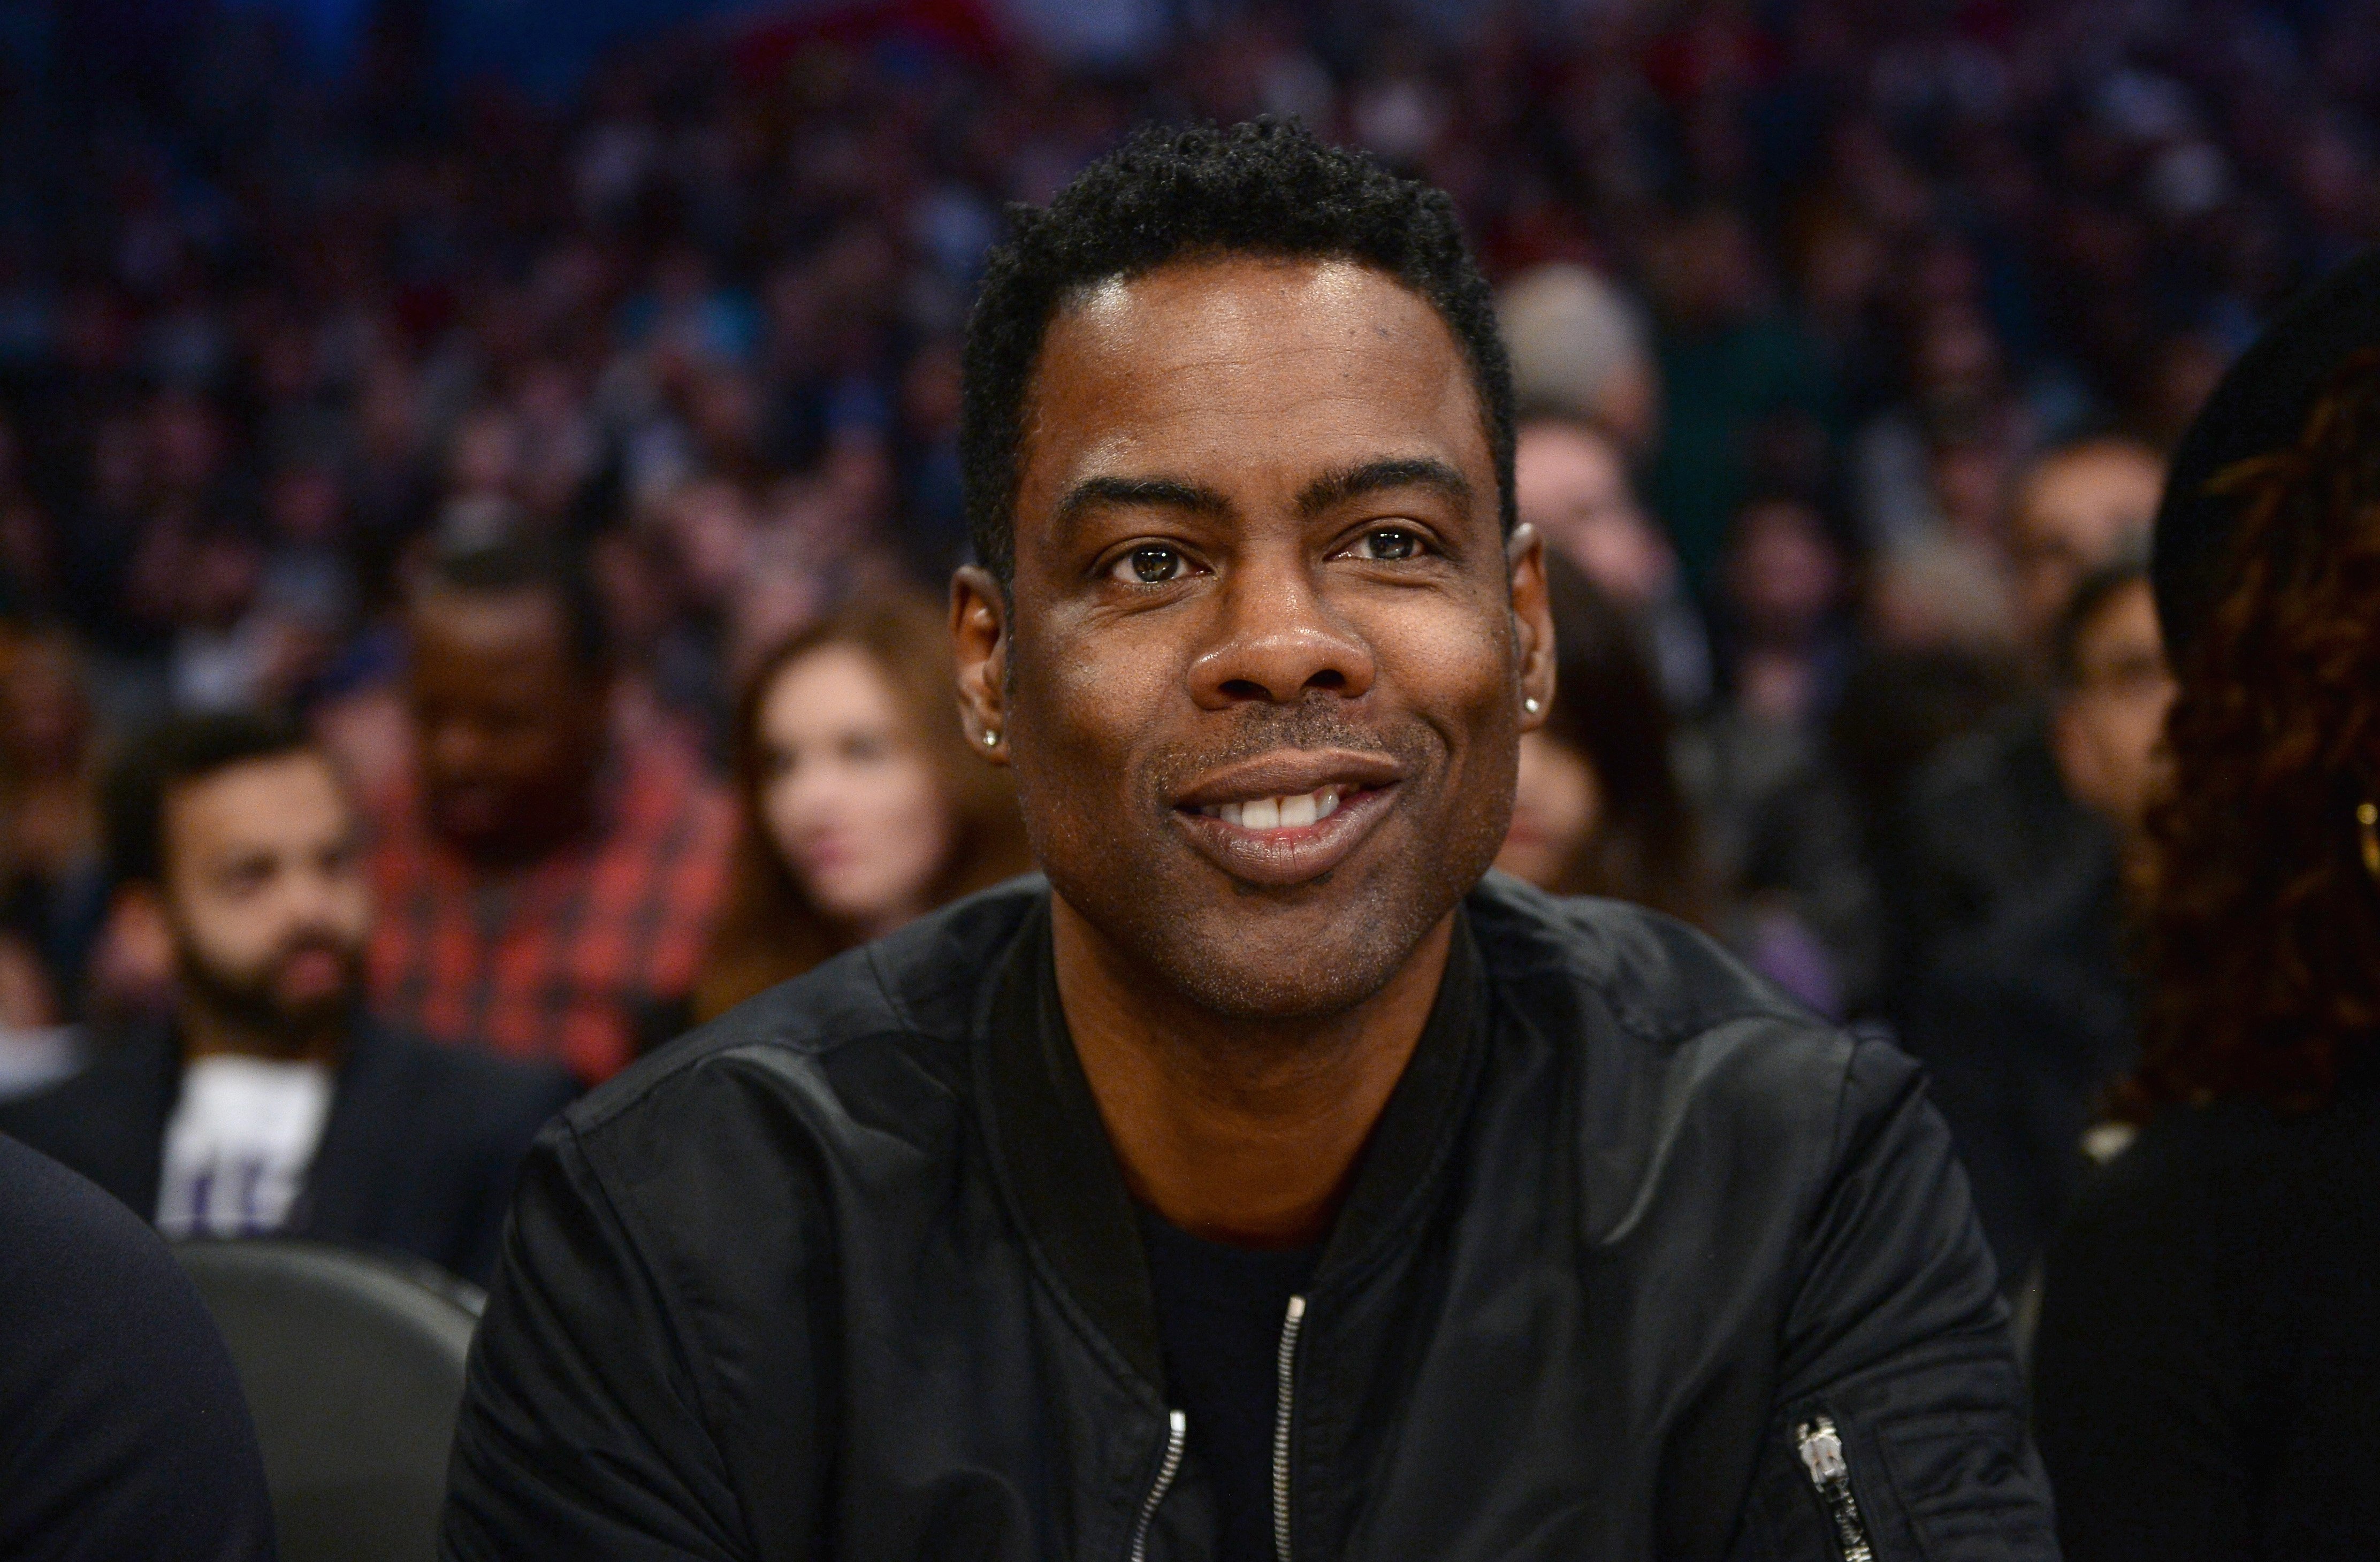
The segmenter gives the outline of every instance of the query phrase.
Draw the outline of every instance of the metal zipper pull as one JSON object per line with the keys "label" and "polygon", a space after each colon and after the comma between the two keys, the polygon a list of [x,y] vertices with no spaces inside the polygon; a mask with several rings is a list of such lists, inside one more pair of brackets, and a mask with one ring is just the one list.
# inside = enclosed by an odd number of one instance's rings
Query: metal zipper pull
{"label": "metal zipper pull", "polygon": [[1830,1519],[1842,1562],[1874,1562],[1874,1554],[1852,1484],[1850,1470],[1838,1428],[1830,1416],[1821,1413],[1798,1426],[1793,1436],[1799,1456]]}
{"label": "metal zipper pull", "polygon": [[1143,1501],[1134,1531],[1128,1556],[1130,1562],[1146,1562],[1148,1543],[1157,1510],[1178,1475],[1184,1459],[1186,1438],[1186,1414],[1179,1410],[1169,1411],[1169,1429],[1165,1451],[1155,1481]]}
{"label": "metal zipper pull", "polygon": [[1305,1298],[1293,1295],[1288,1303],[1277,1357],[1278,1394],[1272,1458],[1273,1525],[1277,1562],[1291,1562],[1290,1477],[1295,1353],[1306,1309]]}

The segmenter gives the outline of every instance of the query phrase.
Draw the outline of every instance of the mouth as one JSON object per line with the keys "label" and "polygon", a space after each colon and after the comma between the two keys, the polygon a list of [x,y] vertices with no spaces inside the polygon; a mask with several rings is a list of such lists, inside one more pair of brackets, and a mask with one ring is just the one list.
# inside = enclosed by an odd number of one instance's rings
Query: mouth
{"label": "mouth", "polygon": [[1387,756],[1368,753],[1308,754],[1291,750],[1203,778],[1174,804],[1174,812],[1195,846],[1230,876],[1257,886],[1286,888],[1318,879],[1341,865],[1390,812],[1404,779],[1402,766]]}

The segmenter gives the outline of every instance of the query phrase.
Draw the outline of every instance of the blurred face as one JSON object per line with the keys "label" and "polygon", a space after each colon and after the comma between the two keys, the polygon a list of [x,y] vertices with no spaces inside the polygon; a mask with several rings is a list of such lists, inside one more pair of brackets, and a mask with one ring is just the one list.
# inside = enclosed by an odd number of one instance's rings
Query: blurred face
{"label": "blurred face", "polygon": [[2146,534],[2155,515],[2163,483],[2163,466],[2144,451],[2114,445],[2083,449],[2038,466],[2021,485],[2010,527],[2010,553],[2021,630],[2032,646],[2045,645],[2069,599],[2086,575],[2113,562]]}
{"label": "blurred face", "polygon": [[2127,836],[2136,831],[2162,775],[2162,731],[2176,691],[2163,655],[2152,589],[2143,582],[2127,587],[2101,608],[2077,644],[2075,683],[2058,710],[2054,729],[2057,763],[2071,794]]}
{"label": "blurred face", "polygon": [[426,807],[434,829],[465,854],[490,860],[516,858],[544,850],[582,824],[601,745],[603,702],[600,682],[572,660],[562,609],[540,592],[429,593],[417,601],[411,615],[412,654],[408,690]]}
{"label": "blurred face", "polygon": [[1544,889],[1557,889],[1567,867],[1597,828],[1601,801],[1599,781],[1591,760],[1570,745],[1541,731],[1524,734],[1521,740],[1515,800],[1511,829],[1493,866]]}
{"label": "blurred face", "polygon": [[[1062,904],[1111,963],[1150,975],[1209,1013],[1295,1020],[1340,1014],[1378,993],[1490,863],[1508,828],[1524,696],[1551,696],[1541,555],[1533,534],[1500,536],[1497,476],[1462,349],[1428,303],[1393,281],[1358,265],[1233,259],[1177,264],[1091,290],[1052,321],[1034,382],[1015,515],[1016,564],[1007,636],[961,671],[979,723],[1004,732],[1033,844]],[[998,594],[977,588],[981,611],[997,611]]]}
{"label": "blurred face", "polygon": [[1651,527],[1634,497],[1623,460],[1613,443],[1586,430],[1554,422],[1525,426],[1517,442],[1515,490],[1520,518],[1535,529],[1548,547],[1561,552],[1622,606],[1640,611],[1653,605],[1669,588],[1674,565],[1667,542]]}
{"label": "blurred face", "polygon": [[759,709],[758,733],[762,769],[760,813],[770,839],[809,899],[828,916],[873,935],[890,931],[929,907],[934,884],[950,854],[953,820],[931,762],[880,668],[868,653],[852,645],[827,645],[795,659],[778,674]]}
{"label": "blurred face", "polygon": [[178,974],[189,996],[251,1032],[268,1036],[301,1037],[335,1024],[353,1000],[371,911],[352,810],[340,783],[321,756],[302,752],[239,764],[170,790],[163,809],[163,907],[172,936]]}
{"label": "blurred face", "polygon": [[1817,630],[1838,602],[1843,580],[1840,556],[1816,515],[1800,503],[1773,503],[1755,506],[1741,517],[1725,575],[1729,594],[1747,633],[1757,641],[1794,644]]}

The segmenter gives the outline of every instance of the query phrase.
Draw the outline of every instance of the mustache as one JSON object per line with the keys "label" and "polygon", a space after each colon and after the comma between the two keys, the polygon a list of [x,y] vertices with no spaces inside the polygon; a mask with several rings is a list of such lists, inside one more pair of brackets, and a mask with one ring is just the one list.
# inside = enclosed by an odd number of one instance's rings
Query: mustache
{"label": "mustache", "polygon": [[269,969],[276,974],[301,956],[318,953],[327,955],[349,966],[358,958],[360,951],[356,946],[328,934],[310,932],[292,937],[274,951],[267,963]]}
{"label": "mustache", "polygon": [[1335,749],[1387,756],[1417,772],[1442,751],[1444,745],[1434,731],[1416,719],[1386,726],[1350,720],[1341,700],[1319,692],[1295,706],[1253,704],[1241,708],[1231,732],[1197,743],[1171,745],[1157,756],[1149,769],[1161,795],[1168,795],[1195,777],[1221,767],[1288,749]]}

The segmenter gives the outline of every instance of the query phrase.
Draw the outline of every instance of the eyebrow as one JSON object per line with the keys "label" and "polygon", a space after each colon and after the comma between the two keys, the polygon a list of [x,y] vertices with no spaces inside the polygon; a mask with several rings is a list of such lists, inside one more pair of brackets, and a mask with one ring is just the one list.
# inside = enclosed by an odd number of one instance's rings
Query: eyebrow
{"label": "eyebrow", "polygon": [[1388,490],[1410,487],[1433,488],[1458,503],[1467,507],[1473,496],[1472,485],[1458,470],[1442,461],[1423,457],[1380,459],[1326,474],[1306,485],[1297,498],[1299,515],[1310,518],[1355,499]]}
{"label": "eyebrow", "polygon": [[1054,525],[1061,535],[1071,528],[1090,510],[1111,507],[1164,508],[1208,516],[1227,516],[1232,507],[1225,495],[1215,490],[1180,479],[1165,478],[1133,478],[1104,476],[1087,478],[1071,488],[1054,509]]}

